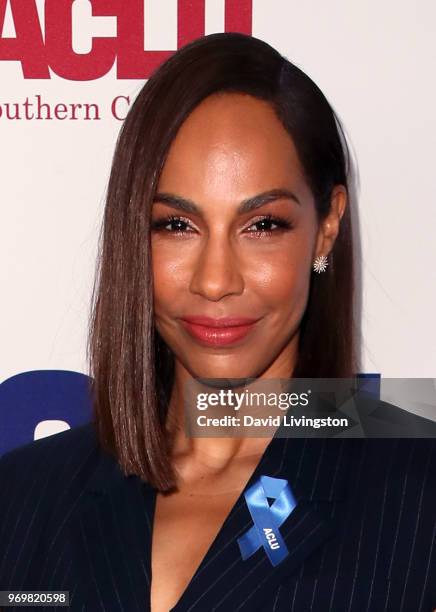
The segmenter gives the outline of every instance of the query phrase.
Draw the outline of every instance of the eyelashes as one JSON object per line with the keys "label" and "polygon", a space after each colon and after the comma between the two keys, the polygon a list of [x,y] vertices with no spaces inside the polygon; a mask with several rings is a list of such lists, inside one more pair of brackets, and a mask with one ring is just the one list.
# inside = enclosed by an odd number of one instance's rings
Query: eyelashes
{"label": "eyelashes", "polygon": [[[186,230],[183,229],[183,226],[188,226],[190,222],[180,217],[172,215],[168,215],[166,216],[152,221],[151,225],[151,229],[155,231],[165,232],[170,233],[186,233]],[[166,229],[168,225],[172,225],[173,227],[171,230]],[[177,225],[178,227],[175,229],[173,228]]]}
{"label": "eyelashes", "polygon": [[[292,222],[288,219],[269,214],[255,219],[247,228],[249,232],[246,233],[257,236],[270,236],[279,233],[292,230],[294,226]],[[190,225],[189,219],[174,215],[169,215],[152,221],[151,226],[152,231],[176,235],[184,235],[196,232]],[[258,226],[263,227],[254,231],[249,229]],[[168,229],[168,226],[172,226],[172,229]]]}

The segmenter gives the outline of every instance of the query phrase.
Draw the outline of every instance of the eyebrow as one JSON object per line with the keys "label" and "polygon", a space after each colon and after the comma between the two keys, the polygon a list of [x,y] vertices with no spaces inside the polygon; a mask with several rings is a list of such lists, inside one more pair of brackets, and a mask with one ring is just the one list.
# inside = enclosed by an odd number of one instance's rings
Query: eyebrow
{"label": "eyebrow", "polygon": [[[264,205],[279,199],[289,199],[300,205],[300,201],[292,191],[287,189],[272,189],[252,197],[246,199],[241,202],[238,207],[237,212],[239,214],[250,212]],[[154,195],[153,202],[158,202],[166,204],[176,209],[182,210],[188,213],[201,214],[200,208],[191,200],[170,193],[162,192]]]}

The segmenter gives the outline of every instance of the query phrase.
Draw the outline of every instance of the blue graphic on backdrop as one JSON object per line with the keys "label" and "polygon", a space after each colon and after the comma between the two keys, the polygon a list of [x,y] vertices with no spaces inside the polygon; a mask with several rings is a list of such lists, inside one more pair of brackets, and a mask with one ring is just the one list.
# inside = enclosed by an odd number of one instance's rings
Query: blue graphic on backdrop
{"label": "blue graphic on backdrop", "polygon": [[88,388],[90,378],[82,373],[62,370],[36,370],[18,374],[4,381],[0,386],[0,456],[10,450],[33,441],[37,437],[45,437],[49,428],[57,430],[72,428],[86,423],[91,420],[91,414],[92,404]]}
{"label": "blue graphic on backdrop", "polygon": [[359,382],[359,389],[366,392],[371,395],[375,399],[380,400],[381,374],[377,373],[361,373],[357,375]]}

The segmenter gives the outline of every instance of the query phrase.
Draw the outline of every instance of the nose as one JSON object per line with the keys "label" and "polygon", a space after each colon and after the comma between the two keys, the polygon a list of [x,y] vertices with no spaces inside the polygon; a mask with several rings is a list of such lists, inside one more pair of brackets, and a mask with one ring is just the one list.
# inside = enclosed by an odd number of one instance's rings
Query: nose
{"label": "nose", "polygon": [[190,291],[212,301],[217,301],[228,295],[238,295],[242,293],[244,289],[244,283],[243,276],[241,272],[237,254],[229,239],[222,236],[214,235],[216,236],[209,236],[203,248],[199,251],[192,276],[190,286]]}

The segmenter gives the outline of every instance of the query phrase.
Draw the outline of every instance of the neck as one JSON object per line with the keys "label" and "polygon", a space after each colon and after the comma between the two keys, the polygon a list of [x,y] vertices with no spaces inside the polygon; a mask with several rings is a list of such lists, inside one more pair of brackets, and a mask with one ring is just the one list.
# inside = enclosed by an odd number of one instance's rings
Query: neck
{"label": "neck", "polygon": [[[226,437],[222,436],[212,437],[188,437],[185,427],[185,385],[193,378],[179,363],[175,371],[175,378],[167,418],[167,427],[172,440],[172,453],[174,457],[188,457],[194,461],[216,470],[223,469],[236,460],[241,459],[258,458],[262,455],[272,438],[272,435],[265,437]],[[251,392],[268,379],[289,379],[289,367],[284,369],[266,372],[248,385],[244,385],[244,389],[248,388]],[[279,393],[284,389],[279,380],[268,383],[268,392],[274,391]]]}

